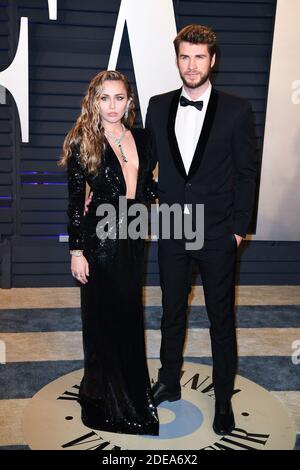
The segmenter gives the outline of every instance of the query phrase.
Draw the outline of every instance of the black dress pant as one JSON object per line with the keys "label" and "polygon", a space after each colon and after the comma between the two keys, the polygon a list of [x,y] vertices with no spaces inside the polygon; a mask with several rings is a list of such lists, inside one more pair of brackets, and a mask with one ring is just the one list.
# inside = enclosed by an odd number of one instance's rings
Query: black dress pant
{"label": "black dress pant", "polygon": [[210,323],[210,330],[213,364],[213,380],[216,399],[224,401],[231,399],[237,365],[237,351],[234,308],[235,298],[235,280],[237,245],[234,234],[228,234],[217,239],[205,241],[202,250],[186,250],[184,240],[159,240],[158,254],[162,293],[163,314],[161,326],[162,338],[160,357],[162,366],[159,372],[159,380],[173,390],[180,389],[180,372],[183,360],[183,350],[186,327],[186,314],[191,283],[191,269],[193,261],[197,264],[202,280],[207,312]]}

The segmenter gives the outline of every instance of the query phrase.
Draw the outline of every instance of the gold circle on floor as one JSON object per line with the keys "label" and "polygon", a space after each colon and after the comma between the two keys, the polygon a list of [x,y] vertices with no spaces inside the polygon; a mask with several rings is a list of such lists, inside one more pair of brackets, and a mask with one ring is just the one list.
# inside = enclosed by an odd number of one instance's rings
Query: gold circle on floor
{"label": "gold circle on floor", "polygon": [[[236,426],[229,436],[218,436],[213,432],[212,425],[214,413],[214,397],[212,385],[212,368],[205,365],[186,361],[183,366],[182,387],[182,400],[173,403],[163,402],[158,409],[160,421],[160,436],[141,436],[95,431],[83,425],[80,418],[80,406],[76,399],[83,370],[78,370],[60,377],[43,388],[33,397],[25,411],[23,425],[25,441],[31,449],[74,450],[100,450],[155,449],[174,450],[203,449],[218,450],[222,449],[243,450],[252,450],[293,449],[296,435],[293,422],[287,411],[277,398],[260,386],[245,378],[237,376],[235,384],[235,393],[232,400]],[[156,358],[148,361],[151,380],[155,380],[160,363]]]}

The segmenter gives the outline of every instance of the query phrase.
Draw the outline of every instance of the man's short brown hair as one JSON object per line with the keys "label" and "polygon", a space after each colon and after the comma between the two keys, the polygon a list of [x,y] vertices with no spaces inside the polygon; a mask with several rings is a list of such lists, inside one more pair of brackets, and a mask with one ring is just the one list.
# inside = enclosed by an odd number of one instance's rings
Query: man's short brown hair
{"label": "man's short brown hair", "polygon": [[206,26],[199,25],[195,24],[192,24],[187,26],[180,30],[173,42],[175,49],[177,58],[178,56],[180,42],[188,42],[194,44],[207,44],[209,53],[211,57],[216,53],[217,41],[216,36],[212,29]]}

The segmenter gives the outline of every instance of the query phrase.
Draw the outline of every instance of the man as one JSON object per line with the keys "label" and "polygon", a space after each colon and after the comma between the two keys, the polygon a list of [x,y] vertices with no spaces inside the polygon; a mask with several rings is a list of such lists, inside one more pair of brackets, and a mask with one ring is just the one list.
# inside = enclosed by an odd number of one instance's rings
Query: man
{"label": "man", "polygon": [[174,401],[181,398],[180,381],[188,299],[190,288],[191,263],[195,261],[201,275],[209,320],[213,362],[213,380],[216,400],[213,430],[220,435],[230,433],[235,426],[231,402],[237,363],[237,352],[234,314],[235,280],[237,249],[247,232],[254,204],[256,177],[256,158],[251,106],[246,100],[216,90],[210,83],[210,72],[216,61],[216,36],[210,28],[198,25],[189,25],[180,31],[174,41],[178,68],[183,84],[183,88],[150,98],[145,125],[152,134],[153,146],[153,167],[158,160],[158,188],[159,202],[171,205],[178,202],[186,214],[194,211],[196,204],[204,204],[204,244],[201,249],[195,250],[186,249],[186,239],[159,239],[158,251],[162,294],[163,314],[161,326],[162,339],[160,354],[161,365],[157,382],[152,386],[156,406],[165,400]]}

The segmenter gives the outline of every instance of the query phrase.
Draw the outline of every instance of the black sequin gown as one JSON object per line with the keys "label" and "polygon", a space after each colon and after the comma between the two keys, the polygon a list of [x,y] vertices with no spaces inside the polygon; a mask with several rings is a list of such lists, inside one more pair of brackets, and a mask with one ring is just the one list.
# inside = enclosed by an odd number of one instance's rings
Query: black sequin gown
{"label": "black sequin gown", "polygon": [[[152,396],[145,352],[142,295],[142,278],[145,240],[139,238],[135,240],[118,238],[118,231],[125,221],[126,211],[118,215],[119,196],[126,196],[126,185],[121,166],[109,143],[102,158],[100,173],[95,177],[88,176],[80,164],[78,147],[75,146],[68,164],[68,178],[69,200],[68,213],[69,219],[68,228],[70,249],[82,249],[89,264],[88,284],[80,284],[84,363],[84,376],[80,384],[79,397],[82,421],[86,426],[104,431],[133,434],[157,435],[159,428],[157,413]],[[156,184],[152,178],[151,165],[151,147],[149,134],[144,129],[132,129],[139,157],[139,166],[135,199],[127,199],[128,207],[137,202],[152,201],[156,196]],[[117,229],[116,238],[99,239],[96,233],[96,227],[101,218],[95,214],[98,204],[109,203],[115,207],[117,216]],[[88,214],[83,216],[86,180],[93,191],[93,198],[89,206]]]}

